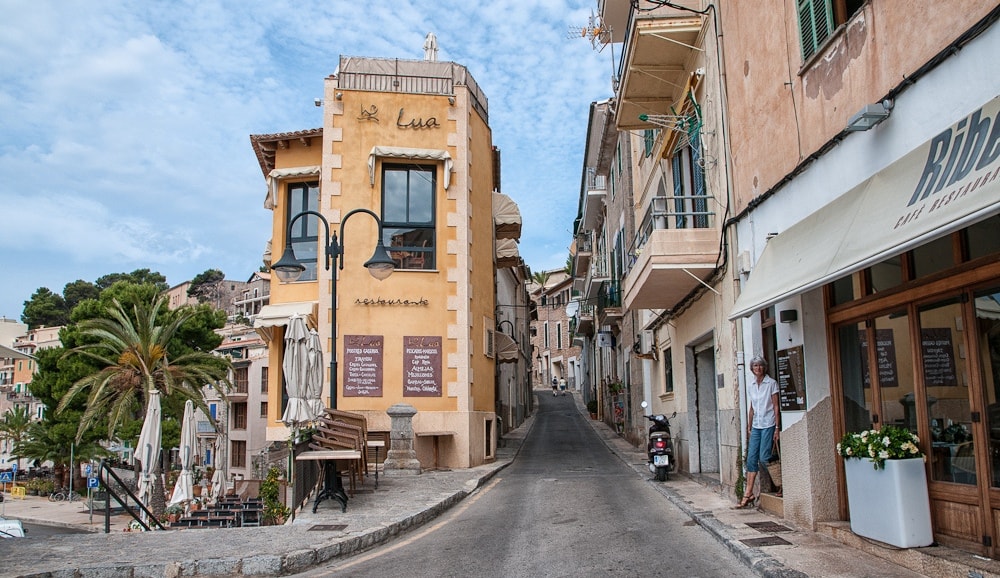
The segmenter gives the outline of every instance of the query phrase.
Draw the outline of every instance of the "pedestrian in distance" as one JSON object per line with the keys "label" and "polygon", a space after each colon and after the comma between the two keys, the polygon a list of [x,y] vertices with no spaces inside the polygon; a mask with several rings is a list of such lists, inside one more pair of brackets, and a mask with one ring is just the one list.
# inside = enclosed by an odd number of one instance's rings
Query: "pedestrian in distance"
{"label": "pedestrian in distance", "polygon": [[559,394],[557,393],[558,387],[558,382],[557,378],[553,376],[552,379],[552,388],[553,396],[557,396]]}
{"label": "pedestrian in distance", "polygon": [[747,477],[743,499],[739,503],[738,508],[745,508],[754,505],[757,499],[754,488],[760,466],[770,460],[773,446],[777,443],[780,433],[780,420],[778,390],[778,383],[767,374],[767,361],[761,356],[754,356],[750,363],[753,379],[746,385],[748,406],[747,428],[748,446],[746,460]]}
{"label": "pedestrian in distance", "polygon": [[567,382],[565,378],[561,378],[559,382],[559,389],[564,397],[567,393]]}

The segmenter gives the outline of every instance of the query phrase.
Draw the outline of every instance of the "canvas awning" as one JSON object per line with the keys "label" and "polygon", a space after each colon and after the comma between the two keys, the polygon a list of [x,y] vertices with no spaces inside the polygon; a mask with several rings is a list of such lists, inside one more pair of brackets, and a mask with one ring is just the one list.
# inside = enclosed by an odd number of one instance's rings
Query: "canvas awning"
{"label": "canvas awning", "polygon": [[374,187],[376,158],[380,157],[440,161],[444,161],[443,186],[445,190],[449,189],[453,162],[449,153],[445,150],[379,146],[375,146],[371,150],[368,163],[370,178],[370,184]]}
{"label": "canvas awning", "polygon": [[299,315],[305,318],[308,326],[315,328],[317,324],[316,317],[317,304],[313,302],[289,302],[286,303],[264,305],[254,319],[254,328],[261,337],[268,343],[272,339],[272,327],[286,326],[292,316]]}
{"label": "canvas awning", "polygon": [[1000,149],[997,144],[999,96],[977,111],[825,206],[767,242],[729,316],[730,320],[749,315],[784,299],[811,290],[996,214],[1000,213]]}
{"label": "canvas awning", "polygon": [[495,234],[497,239],[519,239],[521,235],[522,220],[518,206],[510,197],[502,193],[493,192],[493,215],[495,227]]}
{"label": "canvas awning", "polygon": [[512,337],[498,331],[495,334],[496,359],[498,363],[514,363],[518,361],[519,353],[519,348],[517,343]]}
{"label": "canvas awning", "polygon": [[501,268],[516,267],[520,261],[520,257],[516,240],[511,239],[498,239],[496,243],[496,268]]}
{"label": "canvas awning", "polygon": [[296,167],[272,170],[268,175],[267,180],[268,189],[264,204],[265,209],[274,209],[278,204],[278,185],[281,180],[290,178],[308,176],[319,176],[321,168],[320,166],[304,166],[302,167]]}
{"label": "canvas awning", "polygon": [[20,352],[14,349],[1,345],[0,346],[0,359],[25,360],[33,359],[33,357],[29,355]]}

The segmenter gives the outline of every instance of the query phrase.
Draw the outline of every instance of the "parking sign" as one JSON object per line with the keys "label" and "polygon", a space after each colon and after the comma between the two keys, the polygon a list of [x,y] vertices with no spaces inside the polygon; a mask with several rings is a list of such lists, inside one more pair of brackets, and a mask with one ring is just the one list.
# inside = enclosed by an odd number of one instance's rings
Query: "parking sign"
{"label": "parking sign", "polygon": [[95,489],[99,487],[99,482],[98,478],[94,477],[88,477],[87,480],[87,485],[88,489]]}

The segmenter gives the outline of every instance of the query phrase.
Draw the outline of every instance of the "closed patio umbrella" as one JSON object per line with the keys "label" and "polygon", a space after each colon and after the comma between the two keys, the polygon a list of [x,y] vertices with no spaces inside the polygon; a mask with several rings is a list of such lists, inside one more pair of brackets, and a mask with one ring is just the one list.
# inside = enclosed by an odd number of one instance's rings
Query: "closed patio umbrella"
{"label": "closed patio umbrella", "polygon": [[180,435],[180,447],[181,471],[175,484],[171,498],[167,505],[178,504],[188,502],[193,498],[193,474],[192,470],[197,443],[195,418],[192,400],[186,400]]}
{"label": "closed patio umbrella", "polygon": [[306,378],[308,371],[308,333],[304,318],[299,315],[293,315],[290,319],[286,329],[284,357],[282,366],[287,390],[288,402],[286,409],[282,417],[282,422],[289,426],[302,424],[310,421],[313,417],[311,408],[307,400],[308,390],[306,384]]}
{"label": "closed patio umbrella", "polygon": [[225,439],[222,435],[218,435],[216,442],[213,457],[213,462],[214,470],[212,478],[212,496],[213,500],[217,501],[222,497],[226,495],[227,487],[226,465],[227,461],[223,454],[223,450],[226,444]]}
{"label": "closed patio umbrella", "polygon": [[317,331],[313,329],[309,331],[307,355],[307,401],[311,409],[312,419],[316,419],[323,414],[325,408],[322,401],[323,378],[324,372],[322,346],[320,338]]}
{"label": "closed patio umbrella", "polygon": [[[145,417],[136,449],[136,454],[141,461],[142,467],[137,486],[137,498],[146,508],[150,508],[154,489],[154,480],[155,462],[158,458],[161,444],[161,413],[160,392],[155,390],[150,393]],[[147,516],[143,513],[144,520],[148,522]]]}

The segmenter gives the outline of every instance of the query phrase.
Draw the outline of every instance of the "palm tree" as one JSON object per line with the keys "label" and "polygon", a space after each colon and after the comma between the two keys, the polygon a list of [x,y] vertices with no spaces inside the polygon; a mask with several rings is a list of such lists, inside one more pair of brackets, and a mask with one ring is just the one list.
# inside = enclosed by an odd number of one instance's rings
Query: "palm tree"
{"label": "palm tree", "polygon": [[[57,412],[62,412],[83,390],[88,392],[87,406],[82,416],[77,432],[77,440],[100,419],[106,418],[108,425],[107,439],[115,439],[116,430],[127,421],[143,415],[151,393],[156,390],[163,396],[190,400],[206,414],[210,414],[201,389],[204,385],[227,384],[228,361],[204,351],[194,351],[171,358],[167,347],[185,322],[194,316],[194,310],[180,309],[172,321],[162,320],[166,298],[162,296],[153,301],[135,304],[131,317],[116,299],[107,311],[108,317],[88,320],[80,324],[81,334],[96,341],[75,348],[69,352],[86,356],[96,361],[103,368],[77,381],[60,401]],[[160,514],[163,492],[161,486],[154,494],[153,512]],[[155,478],[160,486],[159,463],[154,466]],[[224,396],[224,386],[219,393]]]}
{"label": "palm tree", "polygon": [[533,274],[531,279],[541,287],[544,288],[550,276],[550,272],[545,271],[541,271]]}
{"label": "palm tree", "polygon": [[[27,407],[22,405],[19,405],[5,412],[3,421],[0,421],[0,440],[11,440],[16,451],[17,447],[25,437],[31,423],[31,419]],[[20,469],[20,461],[22,456],[18,453],[13,454]]]}

